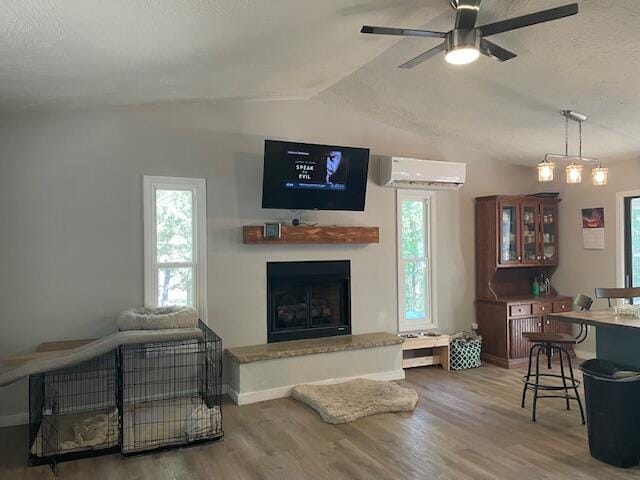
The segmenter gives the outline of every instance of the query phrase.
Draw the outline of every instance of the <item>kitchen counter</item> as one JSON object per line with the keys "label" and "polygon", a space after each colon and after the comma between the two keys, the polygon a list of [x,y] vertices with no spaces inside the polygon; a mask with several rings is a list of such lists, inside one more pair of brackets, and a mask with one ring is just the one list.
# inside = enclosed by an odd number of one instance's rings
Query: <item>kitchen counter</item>
{"label": "kitchen counter", "polygon": [[549,318],[559,321],[596,327],[596,358],[604,359],[630,367],[640,369],[640,319],[634,317],[615,315],[612,310],[604,310],[600,311],[583,311],[552,313]]}

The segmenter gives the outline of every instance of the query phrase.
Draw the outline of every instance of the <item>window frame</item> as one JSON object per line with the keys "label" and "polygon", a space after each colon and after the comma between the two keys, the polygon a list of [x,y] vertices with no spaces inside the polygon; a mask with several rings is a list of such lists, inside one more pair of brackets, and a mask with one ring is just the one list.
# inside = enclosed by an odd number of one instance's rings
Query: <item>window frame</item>
{"label": "window frame", "polygon": [[[148,307],[158,307],[158,268],[165,266],[171,267],[192,266],[194,286],[193,292],[194,298],[194,307],[198,310],[200,319],[207,324],[207,241],[206,208],[206,179],[200,178],[155,176],[143,175],[143,215],[144,237],[144,304]],[[156,224],[156,190],[170,190],[191,191],[193,195],[193,258],[191,262],[157,262]]]}
{"label": "window frame", "polygon": [[[397,277],[398,331],[403,332],[434,329],[438,327],[437,315],[436,292],[435,232],[436,216],[436,192],[406,189],[398,189],[396,193],[396,219],[397,247],[396,257]],[[403,200],[419,200],[425,205],[424,212],[424,256],[414,258],[409,261],[426,260],[426,299],[428,316],[420,320],[416,319],[408,320],[404,318],[405,299],[404,264],[407,260],[402,257],[402,204]]]}
{"label": "window frame", "polygon": [[627,259],[627,250],[629,246],[627,236],[629,232],[626,225],[627,221],[625,210],[626,210],[627,198],[631,198],[640,197],[640,190],[633,190],[629,191],[616,192],[616,282],[616,286],[624,289],[627,285],[627,276],[628,272]]}

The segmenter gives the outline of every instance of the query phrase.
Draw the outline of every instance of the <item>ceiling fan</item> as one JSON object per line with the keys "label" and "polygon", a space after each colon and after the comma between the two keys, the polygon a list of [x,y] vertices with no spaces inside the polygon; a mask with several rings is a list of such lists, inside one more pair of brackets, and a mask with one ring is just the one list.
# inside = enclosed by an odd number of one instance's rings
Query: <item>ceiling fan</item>
{"label": "ceiling fan", "polygon": [[578,4],[574,3],[480,26],[476,26],[476,21],[480,6],[481,0],[451,0],[450,4],[456,11],[455,28],[447,32],[372,26],[363,26],[360,33],[406,36],[444,38],[441,44],[400,65],[399,68],[411,68],[419,64],[441,52],[446,50],[445,61],[454,64],[467,64],[476,60],[481,53],[502,62],[514,58],[515,54],[484,38],[500,33],[578,14]]}

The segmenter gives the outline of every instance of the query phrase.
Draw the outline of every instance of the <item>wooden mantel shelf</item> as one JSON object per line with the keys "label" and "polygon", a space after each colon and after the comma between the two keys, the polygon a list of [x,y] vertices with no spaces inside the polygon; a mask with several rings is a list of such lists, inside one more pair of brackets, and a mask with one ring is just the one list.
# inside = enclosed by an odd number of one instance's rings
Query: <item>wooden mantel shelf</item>
{"label": "wooden mantel shelf", "polygon": [[243,226],[243,244],[358,244],[379,243],[379,227],[354,227],[332,226],[299,226],[295,227],[282,225],[281,230],[281,238],[277,239],[269,239],[263,238],[263,226]]}

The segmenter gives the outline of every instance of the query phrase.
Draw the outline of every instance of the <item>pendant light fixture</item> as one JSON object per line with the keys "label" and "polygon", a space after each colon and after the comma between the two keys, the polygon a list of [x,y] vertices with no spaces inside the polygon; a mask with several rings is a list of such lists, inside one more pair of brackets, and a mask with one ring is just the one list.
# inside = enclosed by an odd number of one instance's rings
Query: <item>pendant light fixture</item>
{"label": "pendant light fixture", "polygon": [[604,168],[599,163],[598,167],[592,168],[592,183],[596,186],[600,186],[607,185],[608,177],[608,168]]}
{"label": "pendant light fixture", "polygon": [[538,170],[538,180],[541,182],[548,182],[553,181],[554,177],[554,173],[555,163],[549,160],[547,156],[545,156],[545,160],[537,165]]}
{"label": "pendant light fixture", "polygon": [[[588,116],[572,110],[562,110],[561,113],[565,120],[565,151],[564,155],[547,153],[543,161],[537,165],[538,173],[538,180],[541,182],[553,181],[555,164],[551,159],[568,160],[572,162],[565,167],[565,180],[567,184],[576,184],[581,183],[582,177],[583,165],[576,162],[598,162],[598,166],[592,169],[592,183],[597,186],[606,185],[608,178],[608,169],[603,167],[597,159],[582,156],[582,123],[587,120]],[[579,155],[575,156],[569,155],[568,146],[568,124],[569,120],[577,121],[579,128]]]}
{"label": "pendant light fixture", "polygon": [[581,183],[582,179],[582,172],[583,166],[579,165],[573,162],[566,167],[566,184],[574,184]]}
{"label": "pendant light fixture", "polygon": [[[566,184],[574,184],[581,183],[582,179],[582,172],[583,166],[575,163],[575,159],[566,168]],[[579,158],[582,159],[582,120],[578,120],[579,128]],[[568,115],[565,114],[566,124],[568,124]],[[567,136],[568,139],[568,133]]]}

